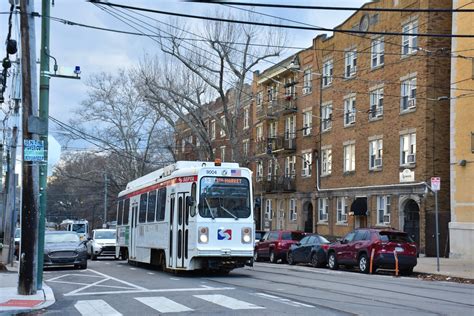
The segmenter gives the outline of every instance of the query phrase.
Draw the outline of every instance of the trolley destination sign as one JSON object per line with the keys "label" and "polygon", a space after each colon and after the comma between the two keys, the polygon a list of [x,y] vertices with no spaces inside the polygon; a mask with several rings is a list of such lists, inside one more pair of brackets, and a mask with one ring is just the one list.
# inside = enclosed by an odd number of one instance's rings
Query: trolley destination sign
{"label": "trolley destination sign", "polygon": [[23,143],[24,147],[24,161],[40,162],[45,160],[44,159],[45,155],[44,154],[44,141],[41,140],[25,139]]}

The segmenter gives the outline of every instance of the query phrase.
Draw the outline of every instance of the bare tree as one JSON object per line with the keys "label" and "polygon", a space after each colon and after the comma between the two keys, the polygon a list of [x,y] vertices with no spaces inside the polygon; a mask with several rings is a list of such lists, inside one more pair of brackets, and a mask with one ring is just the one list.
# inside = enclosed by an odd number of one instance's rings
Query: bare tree
{"label": "bare tree", "polygon": [[116,75],[102,73],[94,75],[86,82],[89,88],[87,97],[76,112],[76,117],[70,125],[73,126],[72,134],[74,138],[86,139],[96,144],[98,148],[102,149],[109,160],[108,169],[112,169],[118,182],[124,183],[141,176],[156,168],[166,165],[173,161],[173,152],[172,131],[166,121],[160,116],[159,112],[153,110],[145,103],[137,90],[136,80],[131,73],[121,69]]}
{"label": "bare tree", "polygon": [[[168,117],[169,122],[179,119],[186,124],[200,141],[204,151],[201,155],[213,158],[212,145],[205,119],[214,119],[219,128],[225,131],[231,145],[233,161],[243,161],[241,146],[243,137],[249,137],[237,129],[242,114],[243,106],[250,103],[252,97],[248,84],[252,79],[252,72],[259,63],[267,59],[279,56],[282,52],[281,45],[286,42],[286,34],[270,28],[266,29],[251,25],[235,24],[224,22],[204,22],[201,34],[191,33],[185,26],[176,21],[172,21],[168,30],[159,30],[162,36],[159,40],[161,51],[172,58],[164,58],[160,55],[153,59],[146,55],[137,72],[137,78],[141,79],[140,90],[147,102],[163,115]],[[208,104],[215,99],[222,104],[221,111],[217,111]],[[218,16],[231,19],[235,17],[219,13]],[[253,15],[242,17],[250,21],[254,20]],[[202,41],[188,41],[192,36]],[[220,120],[222,114],[225,120]]]}

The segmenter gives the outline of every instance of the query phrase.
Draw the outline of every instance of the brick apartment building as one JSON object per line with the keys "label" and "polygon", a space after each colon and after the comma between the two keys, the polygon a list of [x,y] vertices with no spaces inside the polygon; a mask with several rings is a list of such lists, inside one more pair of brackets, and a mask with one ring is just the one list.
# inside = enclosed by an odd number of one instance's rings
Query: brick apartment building
{"label": "brick apartment building", "polygon": [[[410,35],[418,33],[451,34],[451,15],[447,13],[380,12],[358,11],[336,28],[384,32],[398,32],[407,34],[402,36],[357,35],[344,33],[334,33],[333,37],[319,36],[313,40],[312,46],[255,75],[252,87],[254,95],[253,116],[255,127],[253,131],[255,156],[251,163],[255,177],[255,195],[257,202],[263,208],[262,229],[298,229],[339,237],[356,227],[373,226],[389,226],[406,231],[420,244],[421,251],[429,255],[435,254],[435,232],[434,199],[426,185],[432,176],[438,176],[444,180],[439,195],[441,255],[446,254],[448,247],[447,238],[449,215],[449,136],[450,57],[442,53],[450,48],[450,39]],[[383,0],[365,4],[364,8],[451,8],[451,1],[403,1]]]}

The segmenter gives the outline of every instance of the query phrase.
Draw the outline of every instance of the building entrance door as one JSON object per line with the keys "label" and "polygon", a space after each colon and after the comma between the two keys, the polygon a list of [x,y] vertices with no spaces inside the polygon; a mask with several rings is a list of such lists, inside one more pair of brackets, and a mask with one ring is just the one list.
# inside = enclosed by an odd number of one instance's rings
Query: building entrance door
{"label": "building entrance door", "polygon": [[313,208],[312,203],[307,203],[305,206],[304,210],[305,216],[305,222],[304,231],[310,233],[314,232],[313,231]]}
{"label": "building entrance door", "polygon": [[404,227],[403,229],[417,244],[419,247],[420,237],[420,221],[419,206],[414,200],[410,199],[405,203],[404,210]]}

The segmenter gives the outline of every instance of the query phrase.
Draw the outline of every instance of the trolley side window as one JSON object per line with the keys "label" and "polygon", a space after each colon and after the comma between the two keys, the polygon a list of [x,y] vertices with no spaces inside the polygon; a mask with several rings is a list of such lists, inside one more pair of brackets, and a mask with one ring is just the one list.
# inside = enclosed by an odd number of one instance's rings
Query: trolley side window
{"label": "trolley side window", "polygon": [[143,193],[145,194],[141,194],[140,198],[139,217],[139,223],[145,223],[146,221],[147,202],[148,198],[148,193]]}
{"label": "trolley side window", "polygon": [[123,215],[123,200],[120,200],[117,205],[117,217],[116,222],[117,220],[117,225],[122,225],[123,219],[122,221]]}
{"label": "trolley side window", "polygon": [[123,221],[123,225],[127,225],[129,222],[129,215],[130,203],[130,199],[127,198],[124,203]]}
{"label": "trolley side window", "polygon": [[148,203],[147,218],[147,222],[154,222],[155,220],[156,199],[157,192],[156,190],[154,191],[149,192]]}
{"label": "trolley side window", "polygon": [[166,188],[161,188],[158,192],[157,212],[156,217],[156,221],[164,221],[165,217],[166,199]]}

